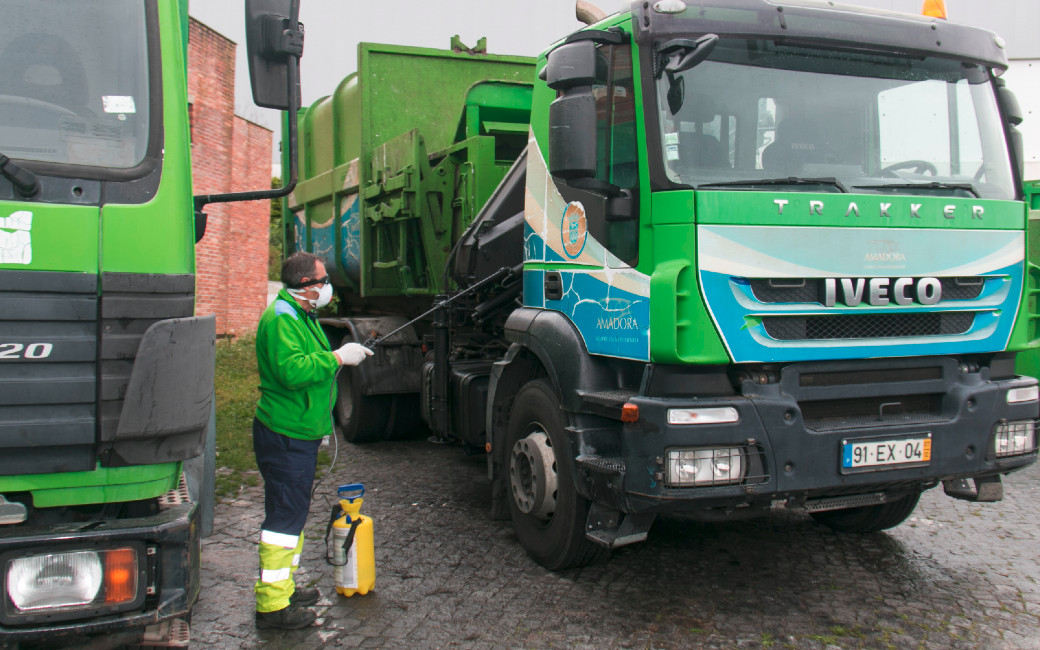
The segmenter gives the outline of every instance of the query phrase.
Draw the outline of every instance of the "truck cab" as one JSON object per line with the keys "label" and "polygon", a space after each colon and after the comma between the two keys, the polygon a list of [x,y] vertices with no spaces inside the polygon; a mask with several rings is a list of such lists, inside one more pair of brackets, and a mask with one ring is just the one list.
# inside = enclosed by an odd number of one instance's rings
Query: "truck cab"
{"label": "truck cab", "polygon": [[952,497],[989,501],[1001,498],[1000,476],[1036,461],[1037,381],[1015,373],[1016,354],[1036,347],[1035,274],[1027,244],[1027,211],[1020,188],[1020,111],[998,76],[1006,66],[1002,41],[992,33],[919,16],[864,10],[811,1],[740,0],[715,3],[642,2],[560,42],[538,63],[526,173],[523,307],[512,312],[504,328],[512,349],[492,370],[488,417],[492,469],[525,549],[542,563],[554,567],[583,563],[600,549],[643,539],[656,513],[683,511],[710,515],[779,507],[802,509],[839,531],[866,532],[895,526],[911,513],[922,491],[941,484]]}
{"label": "truck cab", "polygon": [[[286,190],[192,197],[186,64],[188,16],[186,0],[105,0],[65,3],[7,0],[0,32],[5,62],[0,74],[0,585],[0,637],[5,645],[116,647],[134,643],[185,644],[189,636],[187,620],[200,590],[202,509],[212,504],[213,436],[215,316],[195,316],[195,244],[205,233],[205,203],[278,197]],[[302,33],[297,27],[296,0],[246,0],[254,96],[266,106],[294,111]],[[266,28],[271,38],[258,44],[257,33]]]}

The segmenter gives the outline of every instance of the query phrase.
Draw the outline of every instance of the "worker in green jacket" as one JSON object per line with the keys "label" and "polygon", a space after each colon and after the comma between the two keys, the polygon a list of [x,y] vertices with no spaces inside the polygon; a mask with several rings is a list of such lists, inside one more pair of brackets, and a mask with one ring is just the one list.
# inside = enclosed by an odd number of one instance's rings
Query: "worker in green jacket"
{"label": "worker in green jacket", "polygon": [[357,365],[373,352],[352,341],[333,351],[313,312],[328,303],[333,292],[321,257],[299,251],[285,260],[280,277],[286,288],[280,291],[275,301],[263,312],[257,329],[256,350],[261,392],[253,425],[253,444],[259,470],[265,482],[265,518],[261,526],[259,546],[260,576],[255,585],[257,628],[295,629],[310,625],[317,616],[308,607],[321,597],[316,588],[297,588],[292,577],[299,564],[303,543],[303,529],[308,512],[318,450],[323,436],[333,434],[331,412],[335,399],[335,375],[341,365]]}

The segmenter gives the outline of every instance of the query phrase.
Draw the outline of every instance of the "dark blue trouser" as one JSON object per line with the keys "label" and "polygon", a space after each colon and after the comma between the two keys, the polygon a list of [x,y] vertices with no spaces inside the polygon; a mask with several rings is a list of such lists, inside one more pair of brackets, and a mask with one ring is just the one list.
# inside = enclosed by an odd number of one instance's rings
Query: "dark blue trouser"
{"label": "dark blue trouser", "polygon": [[297,535],[303,530],[310,506],[310,496],[316,468],[317,453],[322,439],[310,440],[301,440],[273,432],[258,420],[254,418],[253,429],[253,446],[259,470],[265,482],[265,518],[260,528],[265,530],[292,535]]}
{"label": "dark blue trouser", "polygon": [[308,512],[318,449],[321,440],[299,440],[272,431],[254,418],[253,431],[253,443],[258,466],[265,482],[265,518],[261,526],[259,549],[259,578],[254,587],[257,600],[257,612],[268,612],[280,610],[288,606],[295,588],[293,574],[299,566],[303,543],[303,530]]}

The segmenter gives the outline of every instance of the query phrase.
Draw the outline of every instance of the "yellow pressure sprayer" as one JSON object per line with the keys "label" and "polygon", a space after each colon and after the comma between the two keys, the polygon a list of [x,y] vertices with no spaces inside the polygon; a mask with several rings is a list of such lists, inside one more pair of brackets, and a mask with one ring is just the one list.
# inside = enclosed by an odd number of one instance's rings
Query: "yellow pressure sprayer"
{"label": "yellow pressure sprayer", "polygon": [[[349,597],[357,593],[364,595],[375,587],[375,574],[373,523],[370,518],[360,514],[364,491],[363,483],[343,485],[338,488],[339,504],[332,511],[326,533],[326,561],[334,567],[334,581],[337,592]],[[328,542],[330,530],[333,538],[332,558],[328,552]]]}

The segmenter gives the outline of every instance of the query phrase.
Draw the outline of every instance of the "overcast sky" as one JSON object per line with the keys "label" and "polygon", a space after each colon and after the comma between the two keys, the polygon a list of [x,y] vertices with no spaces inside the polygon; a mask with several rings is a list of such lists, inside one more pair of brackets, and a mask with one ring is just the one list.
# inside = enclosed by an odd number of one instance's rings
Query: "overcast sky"
{"label": "overcast sky", "polygon": [[[447,48],[452,35],[459,35],[463,43],[472,48],[480,37],[487,37],[488,51],[495,54],[537,55],[551,43],[583,26],[574,17],[574,0],[381,0],[373,2],[358,0],[301,0],[301,17],[306,33],[301,76],[303,105],[308,105],[332,92],[343,77],[356,70],[356,52],[359,41]],[[1040,21],[1040,0],[946,0],[951,19],[981,26],[1001,33],[1008,41],[1009,56],[1040,58],[1040,40],[1031,35]],[[189,14],[239,44],[236,71],[236,114],[276,130],[278,113],[254,106],[250,95],[244,36],[244,0],[190,0]],[[923,0],[843,0],[847,4],[915,12],[919,11]],[[631,4],[622,0],[592,0],[609,13]]]}
{"label": "overcast sky", "polygon": [[[465,45],[472,47],[482,37],[487,37],[488,51],[497,54],[536,55],[549,44],[582,26],[574,17],[574,2],[566,0],[383,0],[376,2],[363,2],[359,0],[301,0],[301,21],[305,26],[305,44],[301,67],[302,100],[305,106],[331,93],[342,78],[356,70],[357,43],[364,42],[410,45],[447,49],[452,36],[458,34]],[[192,16],[239,44],[236,68],[236,113],[271,128],[277,124],[277,113],[253,106],[249,86],[244,33],[244,0],[190,0],[189,11]],[[601,6],[614,10],[622,4],[614,0],[601,2]]]}

